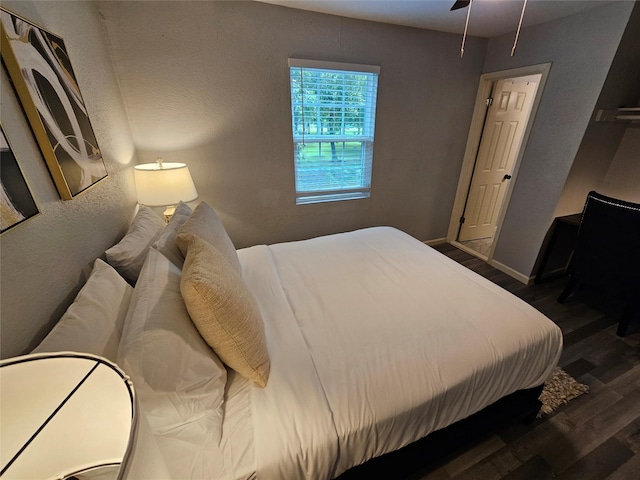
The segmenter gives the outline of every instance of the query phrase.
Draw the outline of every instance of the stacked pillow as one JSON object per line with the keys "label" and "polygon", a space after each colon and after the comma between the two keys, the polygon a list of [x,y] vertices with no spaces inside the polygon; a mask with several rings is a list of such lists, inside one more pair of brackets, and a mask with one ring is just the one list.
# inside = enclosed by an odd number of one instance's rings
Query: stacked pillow
{"label": "stacked pillow", "polygon": [[187,204],[179,202],[171,219],[166,225],[160,217],[148,207],[144,206],[140,207],[127,232],[119,242],[105,252],[107,260],[131,285],[135,285],[150,247],[157,249],[174,264],[181,268],[185,258],[174,241],[181,226],[191,217],[192,210]]}
{"label": "stacked pillow", "polygon": [[[242,275],[241,267],[236,250],[223,225],[216,213],[207,203],[201,202],[196,208],[188,220],[181,228],[179,234],[192,234],[201,238],[206,241],[219,251],[226,261],[235,271],[238,275]],[[178,238],[176,242],[182,252],[186,257],[187,246],[187,242]]]}
{"label": "stacked pillow", "polygon": [[157,250],[178,269],[182,269],[180,288],[189,315],[201,336],[225,364],[259,386],[264,387],[268,378],[270,365],[262,320],[257,303],[243,281],[241,267],[235,248],[215,211],[203,201],[193,210],[181,201],[169,223],[166,227],[160,217],[147,207],[141,206],[127,233],[118,244],[106,251],[107,261],[132,285],[136,286],[149,248]]}
{"label": "stacked pillow", "polygon": [[270,366],[263,323],[257,303],[243,281],[241,267],[235,248],[215,211],[207,203],[201,202],[180,229],[176,238],[176,243],[185,258],[181,282],[181,292],[191,319],[204,339],[228,366],[260,387],[266,386]]}
{"label": "stacked pillow", "polygon": [[107,250],[105,253],[107,260],[131,285],[135,284],[147,255],[147,250],[160,236],[165,226],[164,222],[151,208],[141,205],[138,211],[124,237],[115,245]]}
{"label": "stacked pillow", "polygon": [[33,353],[64,351],[75,351],[89,353],[104,357],[115,363],[125,318],[127,314],[133,289],[110,265],[96,258],[93,269],[86,283],[78,293],[74,301],[51,331],[39,345],[34,349]]}
{"label": "stacked pillow", "polygon": [[235,249],[218,216],[210,206],[202,202],[192,211],[188,205],[180,202],[168,226],[149,208],[141,206],[124,238],[105,252],[110,265],[98,259],[89,278],[66,313],[34,352],[75,351],[93,353],[118,363],[131,377],[152,430],[158,439],[170,431],[180,437],[183,428],[185,440],[196,430],[206,444],[217,444],[220,438],[223,414],[224,393],[227,373],[223,363],[260,387],[266,387],[270,366],[263,324],[258,304],[242,279],[242,269]]}
{"label": "stacked pillow", "polygon": [[136,285],[128,312],[117,358],[118,365],[130,375],[151,429],[156,436],[161,437],[170,432],[172,437],[188,439],[193,437],[202,438],[204,442],[217,445],[221,436],[224,394],[227,372],[217,356],[203,340],[191,321],[180,293],[181,270],[155,249],[150,249]]}

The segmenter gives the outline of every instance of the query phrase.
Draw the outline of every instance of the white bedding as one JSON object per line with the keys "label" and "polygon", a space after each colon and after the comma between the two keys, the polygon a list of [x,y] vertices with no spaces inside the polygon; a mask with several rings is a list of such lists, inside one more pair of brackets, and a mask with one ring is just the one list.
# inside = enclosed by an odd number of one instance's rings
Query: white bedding
{"label": "white bedding", "polygon": [[299,242],[253,247],[239,251],[245,281],[258,301],[263,316],[271,362],[271,373],[266,389],[251,388],[251,402],[257,475],[259,479],[333,478],[350,467],[403,446],[482,409],[508,393],[542,384],[558,362],[563,338],[558,327],[526,303],[405,234],[389,227],[379,227]]}
{"label": "white bedding", "polygon": [[[206,453],[196,445],[204,445],[201,438],[189,439],[194,446],[192,459],[187,448],[176,449],[169,432],[156,443],[172,478],[222,480],[257,478],[261,480],[329,479],[369,459],[394,450],[472,414],[513,391],[541,385],[558,362],[563,340],[558,327],[528,304],[402,232],[385,226],[270,246],[256,246],[238,251],[244,281],[255,297],[262,314],[271,364],[270,378],[263,390],[234,374],[229,374],[220,447]],[[134,457],[131,478],[143,478],[147,460]],[[189,368],[178,363],[171,368]]]}

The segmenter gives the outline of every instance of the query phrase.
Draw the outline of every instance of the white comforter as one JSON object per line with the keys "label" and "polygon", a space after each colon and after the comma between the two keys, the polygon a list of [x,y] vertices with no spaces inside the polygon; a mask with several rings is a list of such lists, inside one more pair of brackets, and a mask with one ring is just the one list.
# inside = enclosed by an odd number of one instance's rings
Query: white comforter
{"label": "white comforter", "polygon": [[253,247],[239,251],[245,281],[258,301],[263,316],[271,362],[271,372],[267,388],[250,390],[257,476],[260,480],[329,479],[371,458],[396,449],[467,416],[517,390],[540,385],[552,371],[561,354],[562,336],[558,327],[528,304],[400,231],[385,226],[298,242]]}

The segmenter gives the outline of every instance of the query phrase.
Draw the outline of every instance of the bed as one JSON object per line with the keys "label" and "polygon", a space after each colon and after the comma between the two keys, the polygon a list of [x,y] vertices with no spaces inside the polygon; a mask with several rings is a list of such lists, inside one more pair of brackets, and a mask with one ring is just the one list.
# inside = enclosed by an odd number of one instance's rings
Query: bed
{"label": "bed", "polygon": [[[90,327],[79,334],[62,320],[36,351],[85,350],[110,358],[131,376],[142,413],[126,469],[127,478],[222,479],[333,479],[361,464],[458,425],[499,402],[526,392],[537,392],[557,363],[563,346],[560,328],[528,304],[399,230],[389,227],[376,227],[300,241],[235,250],[214,211],[203,202],[194,211],[182,203],[166,228],[141,209],[127,234],[98,267],[122,288],[110,296],[114,312],[99,316],[105,328]],[[220,331],[201,325],[196,318],[209,313],[196,310],[188,290],[190,280],[211,275],[221,322],[238,317]],[[215,342],[239,325],[241,331],[224,346]],[[227,349],[239,349],[240,354],[232,359]],[[90,288],[93,273],[79,297]],[[104,280],[93,288],[105,291]]]}

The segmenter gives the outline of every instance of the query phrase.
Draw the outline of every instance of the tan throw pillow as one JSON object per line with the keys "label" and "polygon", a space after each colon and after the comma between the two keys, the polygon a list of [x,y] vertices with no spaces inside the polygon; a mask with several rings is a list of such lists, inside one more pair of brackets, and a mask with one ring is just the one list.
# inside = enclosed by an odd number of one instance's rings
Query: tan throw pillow
{"label": "tan throw pillow", "polygon": [[262,320],[258,305],[241,278],[228,263],[224,256],[208,242],[195,235],[180,233],[178,237],[179,243],[187,246],[180,287],[183,298],[191,319],[202,336],[224,363],[249,380],[261,387],[266,386],[270,368],[270,364]]}
{"label": "tan throw pillow", "polygon": [[[179,230],[179,233],[193,234],[203,239],[211,244],[218,250],[233,269],[241,276],[241,268],[236,250],[223,225],[216,213],[207,203],[201,202],[194,210],[190,217]],[[177,238],[176,243],[186,258],[187,244]]]}

